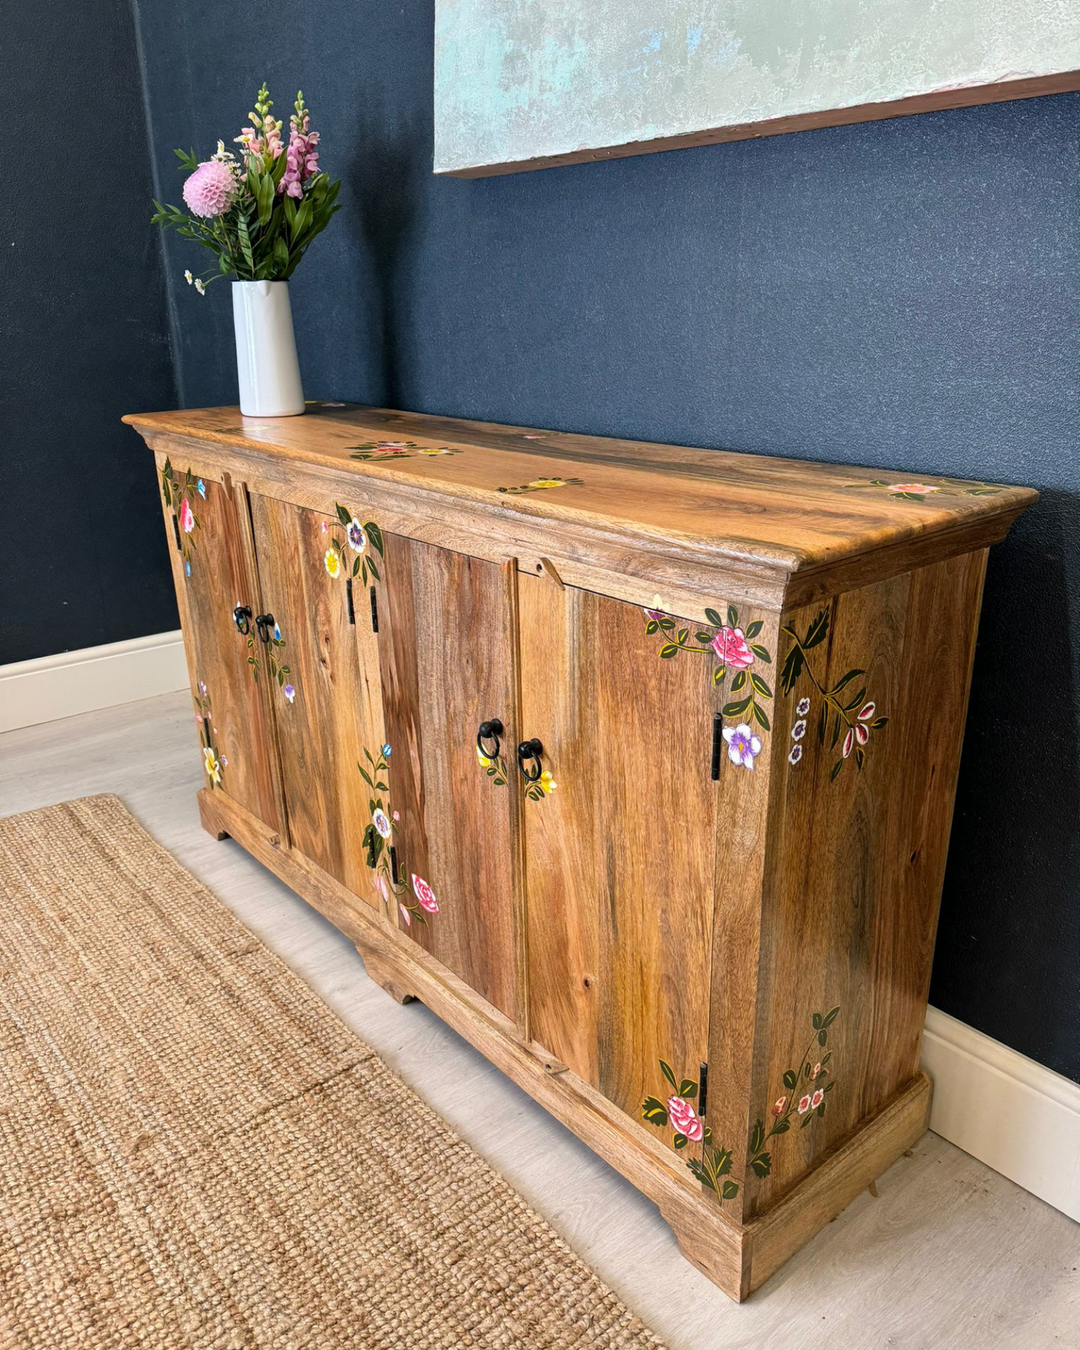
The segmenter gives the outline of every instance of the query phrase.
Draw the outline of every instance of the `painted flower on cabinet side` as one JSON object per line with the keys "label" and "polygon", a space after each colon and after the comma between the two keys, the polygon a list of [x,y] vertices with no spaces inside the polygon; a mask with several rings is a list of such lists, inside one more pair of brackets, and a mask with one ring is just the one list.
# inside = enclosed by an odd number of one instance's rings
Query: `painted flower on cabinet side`
{"label": "painted flower on cabinet side", "polygon": [[411,927],[414,917],[419,924],[427,923],[426,916],[438,913],[439,908],[434,892],[428,883],[414,873],[409,876],[403,863],[398,860],[394,844],[400,813],[391,807],[389,796],[389,761],[392,747],[384,743],[376,756],[363,747],[364,763],[357,762],[358,771],[372,793],[368,806],[371,817],[362,837],[362,847],[367,851],[367,861],[374,874],[373,886],[388,905],[396,902],[404,924]]}
{"label": "painted flower on cabinet side", "polygon": [[259,674],[264,662],[269,678],[279,686],[287,703],[291,705],[296,698],[296,689],[290,680],[291,668],[281,660],[280,651],[287,645],[281,633],[280,627],[276,622],[272,631],[267,631],[265,642],[257,630],[248,634],[246,640],[248,652],[247,661],[254,680],[258,682]]}
{"label": "painted flower on cabinet side", "polygon": [[[876,702],[866,699],[867,688],[858,679],[866,673],[862,668],[851,668],[827,689],[815,673],[811,651],[825,642],[829,632],[831,617],[831,606],[821,610],[809,625],[802,637],[791,627],[785,626],[780,630],[794,641],[781,669],[780,682],[783,694],[790,694],[804,674],[813,687],[813,694],[800,697],[795,708],[796,719],[790,733],[793,743],[787,758],[793,767],[803,759],[801,742],[807,728],[815,697],[821,701],[816,722],[818,744],[823,746],[831,728],[829,750],[839,749],[839,754],[830,771],[830,781],[834,781],[853,752],[857,769],[861,772],[865,761],[865,750],[872,732],[887,726],[888,716],[877,716]],[[851,686],[856,684],[860,685],[852,695]]]}
{"label": "painted flower on cabinet side", "polygon": [[498,492],[506,494],[518,495],[566,486],[583,486],[584,480],[574,477],[548,476],[550,477],[539,477],[525,484],[510,487],[504,486],[497,488]]}
{"label": "painted flower on cabinet side", "polygon": [[223,756],[219,756],[215,743],[217,731],[213,724],[213,718],[210,697],[206,683],[200,680],[193,696],[195,722],[199,728],[204,771],[208,779],[208,784],[211,788],[221,786],[221,770],[227,763]]}
{"label": "painted flower on cabinet side", "polygon": [[370,441],[346,448],[351,452],[349,457],[362,461],[377,461],[391,459],[411,458],[419,456],[432,457],[462,454],[464,450],[442,445],[423,446],[411,441]]}
{"label": "painted flower on cabinet side", "polygon": [[191,503],[196,493],[202,498],[206,499],[206,487],[202,479],[194,475],[190,467],[182,474],[174,469],[167,457],[161,471],[162,494],[165,504],[173,513],[185,576],[190,578],[192,561],[195,545],[194,532],[202,527]]}
{"label": "painted flower on cabinet side", "polygon": [[[335,503],[334,509],[337,520],[344,532],[345,541],[332,534],[328,541],[330,545],[324,555],[324,567],[333,580],[343,574],[351,579],[359,576],[363,585],[367,585],[369,577],[377,581],[381,580],[381,575],[372,550],[382,559],[384,552],[384,541],[381,529],[374,521],[361,522],[356,515],[340,503]],[[328,533],[333,527],[324,520],[321,532]]]}
{"label": "painted flower on cabinet side", "polygon": [[[829,1041],[829,1032],[840,1011],[839,1005],[825,1012],[812,1014],[812,1038],[794,1067],[783,1073],[783,1093],[771,1106],[772,1123],[767,1127],[761,1118],[757,1119],[751,1131],[749,1142],[750,1167],[756,1177],[763,1178],[771,1174],[772,1154],[765,1148],[770,1140],[790,1130],[793,1116],[800,1121],[800,1129],[825,1116],[827,1103],[826,1097],[836,1084],[828,1066],[833,1053],[829,1049],[819,1060],[812,1062],[810,1057],[815,1048],[825,1049]],[[828,1078],[828,1082],[821,1084],[822,1078]]]}
{"label": "painted flower on cabinet side", "polygon": [[540,801],[555,791],[558,786],[549,770],[543,770],[538,779],[528,782],[525,788],[525,795],[529,800]]}
{"label": "painted flower on cabinet side", "polygon": [[660,1059],[659,1067],[672,1092],[664,1101],[654,1095],[646,1097],[641,1106],[642,1117],[647,1123],[662,1129],[673,1129],[672,1146],[678,1152],[690,1144],[701,1144],[701,1156],[688,1158],[686,1165],[699,1182],[715,1192],[721,1200],[733,1199],[739,1192],[738,1183],[731,1179],[732,1152],[714,1144],[711,1129],[704,1122],[693,1103],[698,1099],[698,1082],[689,1078],[677,1079],[671,1065]]}
{"label": "painted flower on cabinet side", "polygon": [[489,756],[484,753],[478,743],[476,749],[477,761],[480,767],[491,780],[494,786],[504,786],[507,782],[507,769],[505,761],[501,755]]}
{"label": "painted flower on cabinet side", "polygon": [[764,745],[755,727],[766,732],[772,727],[765,703],[774,697],[769,681],[754,666],[772,664],[772,653],[756,640],[764,627],[764,620],[754,620],[743,625],[737,608],[729,603],[724,618],[716,609],[706,608],[704,612],[708,626],[696,628],[691,641],[691,629],[666,612],[665,603],[660,596],[655,596],[651,605],[643,609],[646,635],[658,634],[661,640],[658,657],[671,660],[684,652],[702,654],[714,660],[712,683],[722,689],[730,678],[727,691],[730,696],[722,707],[722,717],[738,719],[723,728],[723,735],[731,765],[751,770]]}
{"label": "painted flower on cabinet side", "polygon": [[848,489],[876,489],[896,498],[917,501],[928,496],[938,494],[945,496],[979,496],[998,495],[1004,488],[987,482],[942,478],[933,484],[918,482],[891,482],[881,479],[843,485]]}

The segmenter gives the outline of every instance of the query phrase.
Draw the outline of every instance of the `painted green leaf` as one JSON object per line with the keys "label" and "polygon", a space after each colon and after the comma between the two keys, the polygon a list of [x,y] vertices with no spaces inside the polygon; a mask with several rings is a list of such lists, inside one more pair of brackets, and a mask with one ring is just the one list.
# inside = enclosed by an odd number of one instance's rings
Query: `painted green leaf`
{"label": "painted green leaf", "polygon": [[662,1073],[673,1089],[678,1090],[678,1081],[671,1066],[665,1060],[661,1059],[658,1063]]}
{"label": "painted green leaf", "polygon": [[358,556],[353,563],[351,575],[355,578],[359,574],[361,561]]}
{"label": "painted green leaf", "polygon": [[689,1099],[696,1097],[697,1093],[697,1083],[692,1080],[685,1079],[679,1084],[678,1093],[681,1097]]}
{"label": "painted green leaf", "polygon": [[819,744],[824,744],[828,721],[828,709],[827,705],[823,703],[819,715],[817,732]]}
{"label": "painted green leaf", "polygon": [[744,712],[749,706],[752,700],[752,696],[747,695],[744,699],[729,702],[723,706],[722,711],[723,715],[732,717],[737,716]]}
{"label": "painted green leaf", "polygon": [[797,1085],[798,1077],[796,1071],[792,1070],[787,1070],[783,1076],[783,1084],[789,1091],[794,1089]]}
{"label": "painted green leaf", "polygon": [[863,669],[854,669],[847,672],[833,687],[832,693],[837,693],[842,689],[853,679],[865,673]]}
{"label": "painted green leaf", "polygon": [[814,1013],[812,1016],[812,1025],[815,1030],[819,1030],[823,1024],[823,1016],[819,1013]]}
{"label": "painted green leaf", "polygon": [[855,708],[861,704],[866,692],[866,687],[864,686],[844,705],[845,709],[849,711]]}
{"label": "painted green leaf", "polygon": [[[827,1028],[834,1022],[840,1011],[840,1005],[836,1005],[827,1012],[823,1017],[821,1022],[821,1026]],[[826,1059],[830,1057],[826,1056]]]}
{"label": "painted green leaf", "polygon": [[767,698],[772,698],[772,691],[769,685],[760,675],[752,672],[750,677],[753,685],[757,692]]}
{"label": "painted green leaf", "polygon": [[712,633],[708,631],[699,631],[695,633],[695,640],[700,643],[709,644],[712,639]]}
{"label": "painted green leaf", "polygon": [[729,626],[734,628],[738,626],[738,609],[733,605],[729,603],[727,610],[727,621]]}
{"label": "painted green leaf", "polygon": [[648,1096],[642,1104],[641,1109],[643,1119],[652,1124],[662,1128],[668,1125],[668,1113],[662,1102],[654,1096]]}
{"label": "painted green leaf", "polygon": [[805,1129],[810,1124],[811,1124],[814,1118],[814,1113],[808,1113],[802,1121],[800,1128]]}
{"label": "painted green leaf", "polygon": [[739,1187],[737,1183],[729,1179],[724,1182],[721,1194],[721,1199],[731,1199],[736,1197],[739,1191]]}
{"label": "painted green leaf", "polygon": [[697,1159],[691,1159],[687,1161],[687,1167],[698,1181],[703,1184],[713,1188],[713,1183],[702,1163]]}
{"label": "painted green leaf", "polygon": [[804,659],[802,651],[798,646],[794,646],[787,655],[781,670],[780,680],[782,689],[785,694],[790,693],[802,673],[804,666]]}
{"label": "painted green leaf", "polygon": [[886,716],[875,719],[871,724],[871,729],[879,729],[887,724],[890,719]]}
{"label": "painted green leaf", "polygon": [[707,622],[716,627],[722,627],[722,620],[718,612],[715,609],[707,608],[704,611]]}
{"label": "painted green leaf", "polygon": [[759,1118],[755,1123],[751,1132],[749,1145],[751,1153],[757,1154],[763,1146],[765,1141],[765,1129],[763,1121]]}
{"label": "painted green leaf", "polygon": [[843,760],[841,759],[835,763],[830,772],[830,782],[836,778],[843,766]]}
{"label": "painted green leaf", "polygon": [[826,1104],[823,1100],[816,1109],[816,1113],[819,1118],[824,1116],[826,1107]]}
{"label": "painted green leaf", "polygon": [[680,1133],[676,1133],[673,1138],[672,1142],[675,1149],[681,1149],[685,1147],[688,1141],[686,1136]]}
{"label": "painted green leaf", "polygon": [[373,546],[377,551],[381,557],[384,556],[384,541],[381,529],[374,521],[369,521],[364,523],[364,528]]}
{"label": "painted green leaf", "polygon": [[764,620],[756,620],[747,625],[745,632],[745,636],[749,639],[755,638],[764,626]]}
{"label": "painted green leaf", "polygon": [[824,640],[828,632],[830,612],[829,608],[824,608],[819,613],[808,628],[806,636],[803,640],[802,645],[805,649],[810,649],[817,645]]}
{"label": "painted green leaf", "polygon": [[335,511],[339,520],[344,526],[348,527],[351,523],[352,518],[350,513],[341,503],[335,503]]}
{"label": "painted green leaf", "polygon": [[769,651],[762,645],[755,643],[750,643],[750,648],[757,658],[768,664],[772,664],[772,657]]}
{"label": "painted green leaf", "polygon": [[824,1047],[827,1043],[828,1034],[826,1030],[819,1031],[817,1039],[820,1046]]}
{"label": "painted green leaf", "polygon": [[857,769],[860,773],[864,767],[865,755],[863,749],[857,746],[855,756]]}
{"label": "painted green leaf", "polygon": [[771,729],[769,719],[764,709],[755,700],[752,709],[753,717],[763,729],[767,731]]}
{"label": "painted green leaf", "polygon": [[666,632],[670,632],[676,627],[675,620],[668,616],[665,616],[659,620],[660,627]]}
{"label": "painted green leaf", "polygon": [[743,670],[739,670],[734,677],[732,682],[731,689],[733,693],[738,691],[746,684],[746,672]]}
{"label": "painted green leaf", "polygon": [[673,644],[669,643],[664,645],[660,648],[659,655],[661,659],[670,659],[678,654],[679,648]]}
{"label": "painted green leaf", "polygon": [[725,677],[726,673],[726,666],[719,666],[714,669],[712,680],[715,686],[721,684]]}
{"label": "painted green leaf", "polygon": [[659,629],[659,624],[654,620],[649,620],[646,625],[645,631],[647,636],[653,634]]}
{"label": "painted green leaf", "polygon": [[773,1136],[787,1132],[790,1128],[790,1124],[787,1119],[783,1119],[776,1124],[772,1129],[770,1133]]}
{"label": "painted green leaf", "polygon": [[681,645],[686,643],[689,637],[689,630],[686,628],[682,628],[678,630],[676,637],[676,641]]}
{"label": "painted green leaf", "polygon": [[381,580],[380,574],[374,561],[375,560],[369,557],[366,561],[367,568],[371,575],[373,577],[377,580]]}
{"label": "painted green leaf", "polygon": [[755,1175],[760,1178],[766,1177],[770,1174],[771,1168],[771,1154],[768,1152],[757,1154],[751,1161],[751,1168]]}
{"label": "painted green leaf", "polygon": [[834,748],[838,742],[841,726],[841,719],[838,713],[835,718],[830,748]]}
{"label": "painted green leaf", "polygon": [[725,1176],[730,1172],[732,1163],[732,1154],[731,1150],[719,1149],[712,1150],[712,1158],[713,1170],[717,1176]]}

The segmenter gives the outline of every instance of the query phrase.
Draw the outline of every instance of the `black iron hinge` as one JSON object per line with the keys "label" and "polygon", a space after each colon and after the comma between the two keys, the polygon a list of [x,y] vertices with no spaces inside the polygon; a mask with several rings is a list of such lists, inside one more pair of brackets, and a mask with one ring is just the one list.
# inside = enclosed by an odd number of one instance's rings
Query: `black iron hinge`
{"label": "black iron hinge", "polygon": [[348,621],[350,625],[355,625],[355,614],[353,592],[353,583],[352,578],[346,578],[346,594]]}
{"label": "black iron hinge", "polygon": [[699,1064],[699,1083],[698,1114],[702,1119],[706,1115],[707,1105],[708,1075],[708,1065],[706,1061]]}
{"label": "black iron hinge", "polygon": [[371,585],[370,590],[370,599],[372,631],[377,634],[379,631],[379,619],[378,612],[377,595],[375,587]]}
{"label": "black iron hinge", "polygon": [[721,753],[723,742],[722,734],[723,730],[722,714],[715,713],[713,723],[713,736],[711,760],[711,777],[713,781],[718,781],[720,774]]}
{"label": "black iron hinge", "polygon": [[171,516],[174,532],[176,550],[182,552],[182,543],[177,515],[174,511]]}

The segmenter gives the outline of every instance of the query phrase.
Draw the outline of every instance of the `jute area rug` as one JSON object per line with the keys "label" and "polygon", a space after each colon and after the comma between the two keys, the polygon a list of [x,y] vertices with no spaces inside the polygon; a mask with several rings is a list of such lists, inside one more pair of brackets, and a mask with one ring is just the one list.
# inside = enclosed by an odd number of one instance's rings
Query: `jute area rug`
{"label": "jute area rug", "polygon": [[659,1342],[494,1171],[391,1072],[318,998],[140,827],[115,797],[101,795],[0,820],[0,1346],[32,1350],[296,1348],[657,1347]]}

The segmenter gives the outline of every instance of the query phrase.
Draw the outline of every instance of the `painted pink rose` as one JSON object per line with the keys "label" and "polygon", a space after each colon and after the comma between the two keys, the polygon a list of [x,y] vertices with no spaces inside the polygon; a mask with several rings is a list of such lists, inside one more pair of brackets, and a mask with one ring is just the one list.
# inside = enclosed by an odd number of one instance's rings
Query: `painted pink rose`
{"label": "painted pink rose", "polygon": [[428,913],[437,913],[439,909],[434,893],[426,881],[412,873],[411,878],[413,890],[421,907]]}
{"label": "painted pink rose", "polygon": [[181,503],[179,514],[179,522],[182,530],[186,533],[191,533],[195,526],[195,518],[190,504],[188,499],[184,498]]}
{"label": "painted pink rose", "polygon": [[805,1113],[811,1108],[812,1102],[811,1094],[807,1094],[800,1099],[797,1110],[800,1115]]}
{"label": "painted pink rose", "polygon": [[902,494],[927,495],[941,491],[940,487],[918,483],[890,484],[887,490],[892,493]]}
{"label": "painted pink rose", "polygon": [[781,1116],[786,1108],[788,1100],[787,1096],[785,1095],[778,1099],[773,1105],[772,1110],[773,1115],[777,1117]]}
{"label": "painted pink rose", "polygon": [[667,1102],[668,1115],[673,1128],[692,1142],[700,1142],[704,1135],[704,1128],[691,1103],[679,1096],[671,1096]]}
{"label": "painted pink rose", "polygon": [[821,1104],[824,1099],[824,1090],[819,1088],[814,1093],[811,1099],[810,1104],[811,1109],[814,1109],[821,1105]]}
{"label": "painted pink rose", "polygon": [[744,670],[754,663],[755,658],[747,643],[743,629],[723,626],[712,640],[710,645],[722,663],[736,670]]}

